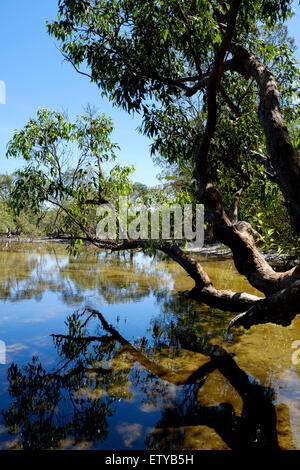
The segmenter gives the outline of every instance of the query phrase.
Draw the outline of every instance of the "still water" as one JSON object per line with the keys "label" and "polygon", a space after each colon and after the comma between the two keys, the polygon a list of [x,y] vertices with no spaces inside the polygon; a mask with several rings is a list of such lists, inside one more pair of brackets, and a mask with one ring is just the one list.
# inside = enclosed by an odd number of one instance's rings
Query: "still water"
{"label": "still water", "polygon": [[[12,242],[0,244],[0,339],[6,346],[6,364],[0,364],[0,449],[146,449],[157,450],[180,449],[192,450],[258,448],[300,449],[300,365],[292,365],[292,342],[300,339],[300,315],[288,328],[270,324],[255,326],[246,332],[242,327],[227,333],[227,325],[234,314],[213,309],[186,298],[183,292],[193,287],[193,282],[177,264],[160,255],[150,257],[140,252],[133,253],[109,254],[85,248],[77,260],[68,255],[64,244],[23,244]],[[230,259],[198,256],[217,287],[259,294],[236,272]]]}

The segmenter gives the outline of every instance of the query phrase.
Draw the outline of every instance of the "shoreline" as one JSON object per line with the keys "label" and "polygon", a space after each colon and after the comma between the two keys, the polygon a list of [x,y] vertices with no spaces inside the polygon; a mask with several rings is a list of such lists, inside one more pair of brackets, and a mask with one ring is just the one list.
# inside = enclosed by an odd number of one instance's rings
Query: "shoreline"
{"label": "shoreline", "polygon": [[34,238],[26,237],[22,237],[14,236],[8,237],[4,236],[0,236],[0,243],[3,242],[10,242],[29,243],[50,242],[67,243],[69,240],[61,238],[39,237],[32,237]]}

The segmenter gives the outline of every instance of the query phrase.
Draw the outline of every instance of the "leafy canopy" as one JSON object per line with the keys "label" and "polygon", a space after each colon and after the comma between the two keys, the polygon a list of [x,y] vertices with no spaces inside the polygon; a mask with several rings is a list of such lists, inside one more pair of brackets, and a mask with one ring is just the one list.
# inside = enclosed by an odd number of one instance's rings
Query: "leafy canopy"
{"label": "leafy canopy", "polygon": [[[142,113],[143,121],[140,131],[153,140],[151,148],[152,154],[160,155],[170,163],[193,160],[203,133],[206,117],[206,94],[205,79],[211,71],[219,45],[224,34],[231,4],[225,1],[187,0],[149,0],[60,0],[58,20],[48,24],[48,32],[59,40],[62,52],[78,71],[87,75],[113,103],[131,112]],[[286,28],[280,24],[291,14],[291,1],[257,0],[241,2],[234,41],[254,51],[259,58],[275,72],[282,95],[283,113],[292,122],[297,111],[292,100],[295,82],[300,77],[293,54],[294,43],[288,38]],[[210,163],[212,167],[212,177],[217,178],[217,170],[220,165],[226,167],[233,179],[238,166],[245,172],[245,157],[241,149],[242,145],[257,151],[264,151],[264,136],[257,118],[258,97],[254,82],[248,83],[245,78],[228,70],[224,75],[222,83],[227,97],[219,91],[218,110],[219,121],[215,140],[210,151]],[[235,115],[228,105],[228,99],[238,107],[239,116]],[[228,52],[224,60],[229,61],[232,55]]]}
{"label": "leafy canopy", "polygon": [[[223,33],[219,18],[226,20],[230,6],[229,2],[210,0],[150,0],[146,2],[141,0],[60,0],[58,20],[48,24],[48,32],[60,41],[63,52],[76,68],[85,63],[91,78],[114,103],[128,110],[141,111],[147,100],[156,99],[167,105],[192,83],[207,70],[211,68],[216,50],[222,39]],[[241,2],[240,12],[236,40],[250,43],[255,41],[259,21],[262,28],[265,24],[269,29],[280,20],[285,20],[290,13],[291,1],[257,0]]]}

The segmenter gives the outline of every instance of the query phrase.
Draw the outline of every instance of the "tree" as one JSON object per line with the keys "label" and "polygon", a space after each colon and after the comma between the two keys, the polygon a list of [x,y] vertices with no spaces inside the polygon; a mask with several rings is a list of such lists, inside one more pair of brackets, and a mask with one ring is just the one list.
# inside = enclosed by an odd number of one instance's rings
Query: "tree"
{"label": "tree", "polygon": [[4,235],[11,233],[17,235],[23,234],[26,235],[41,235],[40,222],[45,217],[45,212],[41,211],[38,216],[29,210],[25,205],[23,210],[17,215],[13,212],[11,205],[11,194],[13,190],[15,178],[15,174],[8,175],[3,173],[0,177],[0,232]]}
{"label": "tree", "polygon": [[[155,138],[154,149],[171,162],[192,160],[200,198],[212,223],[215,237],[231,248],[236,268],[259,290],[265,295],[266,299],[215,289],[202,266],[177,246],[162,242],[155,245],[181,265],[196,282],[192,293],[200,300],[223,309],[244,312],[234,323],[248,327],[252,324],[272,321],[287,325],[298,312],[300,293],[300,268],[296,266],[286,272],[275,272],[255,246],[254,231],[249,224],[237,222],[237,210],[240,197],[252,180],[268,177],[280,189],[294,232],[300,234],[300,163],[285,123],[293,121],[298,106],[292,102],[294,85],[299,76],[292,53],[292,43],[285,42],[284,28],[280,25],[290,14],[291,1],[285,0],[244,1],[168,0],[152,0],[145,2],[138,0],[59,0],[59,19],[48,24],[48,31],[60,41],[63,54],[78,72],[88,76],[114,103],[130,112],[142,113],[144,133]],[[76,220],[86,238],[99,246],[117,250],[149,246],[148,240],[105,243],[99,243],[90,236],[81,221]],[[231,179],[230,192],[239,181],[242,186],[235,188],[233,218],[227,215],[220,190],[229,191],[221,183],[224,175]],[[28,151],[20,146],[19,138],[15,137],[9,151],[30,158]],[[34,192],[37,185],[32,181],[30,190]]]}
{"label": "tree", "polygon": [[[17,215],[26,208],[37,214],[45,209],[45,204],[59,210],[56,214],[62,219],[59,228],[60,234],[66,234],[72,239],[74,250],[78,239],[77,234],[90,234],[96,231],[96,209],[99,205],[109,203],[108,197],[113,198],[116,193],[126,194],[132,188],[128,177],[134,169],[129,167],[121,167],[118,163],[110,169],[109,174],[105,175],[102,168],[103,162],[114,161],[117,144],[111,142],[109,136],[113,129],[111,120],[103,116],[95,115],[93,110],[88,108],[86,114],[80,117],[73,123],[61,113],[43,109],[38,110],[36,119],[30,119],[27,125],[20,131],[16,131],[12,139],[8,144],[7,155],[15,157],[22,156],[28,162],[27,166],[16,173],[16,178],[11,194],[11,205]],[[92,242],[92,235],[88,238]]]}

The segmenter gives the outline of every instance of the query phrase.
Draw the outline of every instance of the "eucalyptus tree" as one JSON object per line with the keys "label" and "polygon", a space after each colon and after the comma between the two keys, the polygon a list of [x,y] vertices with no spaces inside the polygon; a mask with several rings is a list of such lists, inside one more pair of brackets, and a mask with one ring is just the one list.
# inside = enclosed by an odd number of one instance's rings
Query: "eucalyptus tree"
{"label": "eucalyptus tree", "polygon": [[[72,246],[76,252],[77,233],[87,233],[95,231],[96,225],[96,207],[109,202],[107,198],[113,198],[114,194],[120,194],[127,193],[132,188],[128,176],[133,172],[133,167],[123,167],[117,163],[113,164],[118,146],[110,140],[110,135],[113,129],[112,121],[103,115],[97,115],[92,109],[87,109],[86,113],[73,122],[61,113],[42,108],[38,110],[36,118],[31,118],[23,129],[15,132],[7,147],[7,157],[22,157],[27,162],[26,166],[17,172],[11,193],[11,205],[17,215],[26,208],[35,213],[39,213],[49,207],[59,209],[61,220],[60,234],[67,234],[73,242]],[[103,165],[111,163],[110,169],[106,174],[103,169]]]}
{"label": "eucalyptus tree", "polygon": [[[170,162],[192,162],[199,195],[213,226],[215,237],[231,248],[236,268],[255,287],[265,295],[265,299],[245,294],[219,290],[214,287],[202,266],[178,247],[164,242],[157,243],[156,248],[163,250],[181,265],[195,281],[194,295],[201,301],[228,310],[245,312],[234,322],[248,327],[252,324],[269,321],[288,324],[298,312],[300,293],[300,269],[296,266],[286,272],[275,272],[255,246],[250,225],[237,223],[237,217],[230,218],[225,211],[223,200],[229,189],[220,184],[225,176],[232,180],[230,191],[240,182],[233,200],[236,208],[241,195],[253,179],[267,178],[277,185],[290,218],[291,225],[296,234],[300,234],[300,162],[286,125],[295,118],[297,106],[292,99],[296,82],[299,77],[292,51],[293,45],[285,39],[282,24],[291,14],[291,0],[233,1],[182,0],[59,0],[59,19],[48,24],[48,32],[58,40],[64,56],[78,72],[88,76],[113,103],[131,113],[136,112],[143,116],[142,132],[154,138],[153,151],[158,152]],[[148,246],[147,240],[106,243],[106,247],[117,250]],[[91,238],[84,225],[79,222],[84,235]],[[15,138],[13,145],[26,157]]]}

